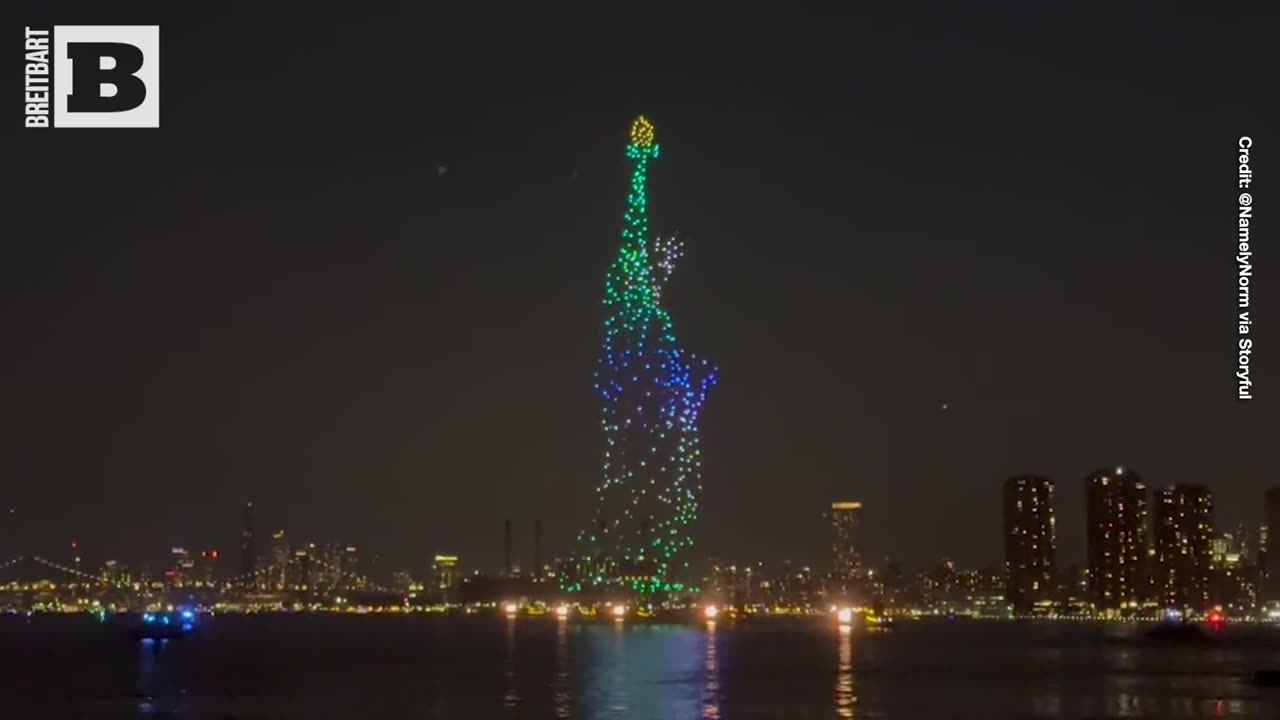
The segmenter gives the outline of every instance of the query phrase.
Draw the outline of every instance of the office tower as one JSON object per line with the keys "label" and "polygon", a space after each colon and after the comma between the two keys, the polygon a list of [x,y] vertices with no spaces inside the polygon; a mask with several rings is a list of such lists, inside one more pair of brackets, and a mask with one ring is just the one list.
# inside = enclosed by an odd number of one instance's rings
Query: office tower
{"label": "office tower", "polygon": [[1267,574],[1267,550],[1269,542],[1269,536],[1268,525],[1262,523],[1259,528],[1255,563],[1260,575],[1260,580],[1266,579]]}
{"label": "office tower", "polygon": [[1053,504],[1054,485],[1048,478],[1024,474],[1010,479],[1004,483],[1003,497],[1005,567],[1005,600],[1017,609],[1024,610],[1039,602],[1051,600],[1056,586],[1055,564],[1056,532]]}
{"label": "office tower", "polygon": [[1091,594],[1095,607],[1102,610],[1137,608],[1145,595],[1148,518],[1146,486],[1138,474],[1122,467],[1096,470],[1086,480],[1087,548]]}
{"label": "office tower", "polygon": [[340,588],[345,589],[356,589],[363,588],[365,584],[364,576],[361,572],[358,548],[353,545],[348,545],[343,549],[339,559],[340,573]]}
{"label": "office tower", "polygon": [[101,573],[102,577],[106,579],[109,583],[126,584],[130,582],[130,576],[126,567],[118,561],[113,559],[105,561]]}
{"label": "office tower", "polygon": [[438,554],[434,556],[432,585],[443,602],[452,602],[456,600],[456,594],[459,584],[461,571],[458,557],[454,555],[446,555]]}
{"label": "office tower", "polygon": [[314,583],[314,564],[311,552],[314,548],[314,543],[294,551],[289,575],[292,583],[291,589],[305,591],[311,590]]}
{"label": "office tower", "polygon": [[336,543],[328,542],[315,551],[316,579],[317,586],[326,589],[336,589],[343,580],[343,561],[344,547]]}
{"label": "office tower", "polygon": [[1251,539],[1245,523],[1238,523],[1234,536],[1234,552],[1240,556],[1242,563],[1248,564],[1251,560],[1250,555],[1250,551],[1252,548]]}
{"label": "office tower", "polygon": [[[1206,486],[1179,484],[1161,488],[1156,494],[1154,513],[1155,566],[1153,572],[1156,600],[1168,607],[1198,612],[1207,608],[1210,599],[1209,582],[1213,543],[1213,509],[1211,493]],[[1230,536],[1219,541],[1224,556],[1228,550]]]}
{"label": "office tower", "polygon": [[184,547],[172,547],[171,552],[171,567],[166,573],[168,583],[173,587],[186,587],[194,580],[194,562],[191,558],[189,553]]}
{"label": "office tower", "polygon": [[411,575],[408,571],[402,570],[392,572],[391,583],[391,591],[407,595],[412,592],[415,584]]}
{"label": "office tower", "polygon": [[542,520],[538,519],[534,521],[533,557],[532,574],[532,578],[536,580],[543,578],[542,545],[542,532],[543,534]]}
{"label": "office tower", "polygon": [[1255,599],[1259,605],[1263,604],[1268,601],[1268,587],[1269,577],[1268,562],[1269,526],[1265,523],[1258,526],[1256,547],[1253,570],[1253,585],[1255,593]]}
{"label": "office tower", "polygon": [[250,585],[255,584],[253,576],[256,570],[256,553],[254,533],[254,514],[253,505],[250,501],[245,507],[243,514],[243,522],[241,542],[241,566],[240,571],[246,584]]}
{"label": "office tower", "polygon": [[220,556],[219,550],[207,550],[201,552],[199,558],[199,562],[194,574],[196,582],[208,586],[212,586],[217,576],[217,567]]}
{"label": "office tower", "polygon": [[513,576],[512,535],[512,522],[509,518],[504,520],[504,539],[503,543],[504,551],[503,575],[507,577]]}
{"label": "office tower", "polygon": [[856,576],[860,570],[861,560],[857,547],[856,538],[862,507],[861,502],[839,501],[831,504],[831,516],[833,539],[833,572],[838,577],[847,579]]}
{"label": "office tower", "polygon": [[272,534],[271,569],[268,585],[275,590],[285,590],[288,586],[288,570],[290,554],[288,541],[284,529],[279,529]]}
{"label": "office tower", "polygon": [[[1232,533],[1213,534],[1210,541],[1210,566],[1215,567],[1227,563],[1231,557],[1230,562],[1238,562],[1240,555],[1237,550],[1237,545],[1235,537]],[[1160,541],[1157,536],[1157,543]]]}
{"label": "office tower", "polygon": [[1265,523],[1260,533],[1260,552],[1265,550],[1265,558],[1260,559],[1259,565],[1264,568],[1263,591],[1260,598],[1265,602],[1273,602],[1280,601],[1280,567],[1271,567],[1272,564],[1280,565],[1275,558],[1279,558],[1276,536],[1280,534],[1280,488],[1270,488],[1264,494],[1264,515]]}
{"label": "office tower", "polygon": [[1222,607],[1234,611],[1253,608],[1256,600],[1256,580],[1253,567],[1248,564],[1247,555],[1241,552],[1241,548],[1247,548],[1247,543],[1240,540],[1244,525],[1240,525],[1235,533],[1216,534],[1211,541],[1211,556],[1208,573],[1208,587],[1209,599],[1207,605],[1211,607]]}

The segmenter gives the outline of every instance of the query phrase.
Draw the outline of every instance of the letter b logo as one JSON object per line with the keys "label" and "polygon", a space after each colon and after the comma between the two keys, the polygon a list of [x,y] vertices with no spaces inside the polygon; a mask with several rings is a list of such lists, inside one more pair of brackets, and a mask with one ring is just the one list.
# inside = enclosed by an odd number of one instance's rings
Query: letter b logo
{"label": "letter b logo", "polygon": [[159,128],[159,26],[54,26],[54,98],[53,117],[55,127]]}

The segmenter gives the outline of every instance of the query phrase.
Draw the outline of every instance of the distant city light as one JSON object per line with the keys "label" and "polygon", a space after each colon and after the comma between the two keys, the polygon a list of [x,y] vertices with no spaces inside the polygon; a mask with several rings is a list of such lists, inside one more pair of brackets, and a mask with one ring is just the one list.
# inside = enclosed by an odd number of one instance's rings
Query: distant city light
{"label": "distant city light", "polygon": [[719,611],[717,605],[711,604],[713,605],[707,605],[704,609],[704,613],[705,617],[709,620],[714,620],[718,615]]}
{"label": "distant city light", "polygon": [[852,623],[853,615],[852,609],[848,607],[842,607],[837,612],[837,619],[840,624],[847,625]]}
{"label": "distant city light", "polygon": [[568,618],[570,611],[569,607],[566,605],[561,605],[556,608],[556,616],[560,619],[564,619]]}
{"label": "distant city light", "polygon": [[508,603],[504,606],[504,610],[507,615],[515,615],[518,611],[518,605],[514,603]]}
{"label": "distant city light", "polygon": [[616,619],[621,619],[625,616],[626,612],[626,607],[620,604],[618,605],[614,605],[612,609],[612,613]]}

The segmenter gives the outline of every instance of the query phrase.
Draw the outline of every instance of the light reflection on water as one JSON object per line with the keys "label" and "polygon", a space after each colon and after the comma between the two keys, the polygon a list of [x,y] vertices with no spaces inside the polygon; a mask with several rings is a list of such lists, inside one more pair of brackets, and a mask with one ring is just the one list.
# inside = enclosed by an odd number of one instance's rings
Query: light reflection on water
{"label": "light reflection on water", "polygon": [[558,621],[556,637],[556,674],[553,686],[553,705],[556,718],[572,718],[572,697],[569,670],[568,623]]}
{"label": "light reflection on water", "polygon": [[852,628],[847,625],[841,625],[838,630],[839,644],[839,652],[835,693],[835,705],[837,716],[843,718],[853,718],[855,698],[853,680],[853,638]]}
{"label": "light reflection on water", "polygon": [[228,617],[203,629],[197,637],[168,643],[137,643],[94,626],[47,624],[0,627],[0,718],[167,718],[197,720],[234,717],[297,720],[386,717],[709,718],[765,717],[918,718],[1201,718],[1280,717],[1280,693],[1249,682],[1255,669],[1280,666],[1280,632],[1263,627],[1239,643],[1210,648],[1155,646],[1134,639],[1134,628],[1043,623],[910,624],[888,633],[842,632],[822,622],[699,622],[686,625],[568,622],[540,619]]}
{"label": "light reflection on water", "polygon": [[516,674],[515,642],[516,622],[515,618],[508,618],[506,630],[505,658],[504,665],[505,693],[503,697],[505,707],[514,708],[519,704],[520,697],[517,689]]}
{"label": "light reflection on water", "polygon": [[145,716],[152,714],[155,709],[151,701],[152,683],[155,661],[155,654],[160,650],[155,640],[148,638],[142,640],[138,643],[139,653],[137,693],[138,694],[137,711],[140,715]]}
{"label": "light reflection on water", "polygon": [[716,624],[713,620],[706,623],[704,675],[705,675],[702,703],[702,717],[711,720],[720,719],[720,694],[719,671],[717,660]]}
{"label": "light reflection on water", "polygon": [[684,718],[719,717],[720,688],[718,660],[713,628],[701,629],[693,627],[617,623],[611,628],[587,626],[578,631],[579,648],[585,666],[581,680],[580,701],[575,708],[575,717],[594,718]]}

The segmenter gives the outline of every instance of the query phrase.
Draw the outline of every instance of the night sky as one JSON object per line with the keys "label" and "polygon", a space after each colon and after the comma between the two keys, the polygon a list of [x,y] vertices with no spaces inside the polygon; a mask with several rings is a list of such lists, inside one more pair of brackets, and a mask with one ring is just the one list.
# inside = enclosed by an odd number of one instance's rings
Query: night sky
{"label": "night sky", "polygon": [[[696,556],[827,563],[829,539],[823,512],[832,500],[864,501],[864,554],[875,562],[890,554],[916,570],[946,554],[967,567],[1000,563],[1000,483],[1013,473],[1038,472],[1056,480],[1060,554],[1066,562],[1082,560],[1085,474],[1123,462],[1153,485],[1192,481],[1212,487],[1220,530],[1261,523],[1263,489],[1279,482],[1280,349],[1271,225],[1280,210],[1274,20],[1256,17],[1088,16],[862,16],[761,33],[680,27],[678,17],[602,27],[462,21],[418,5],[403,11],[191,15],[59,2],[56,13],[33,4],[14,24],[160,24],[162,49],[161,129],[18,131],[21,27],[8,27],[4,169],[22,185],[8,191],[0,256],[0,488],[0,553],[64,557],[76,537],[90,560],[160,561],[171,545],[235,549],[243,502],[255,502],[260,536],[283,526],[294,540],[342,540],[379,553],[387,568],[423,569],[434,551],[458,552],[469,569],[498,567],[503,517],[515,519],[519,557],[528,560],[533,519],[545,522],[548,556],[564,554],[591,513],[602,439],[591,383],[605,271],[618,245],[628,168],[623,153],[630,118],[643,112],[655,122],[663,154],[652,170],[653,226],[684,237],[688,256],[665,293],[683,345],[716,361],[723,373],[704,413],[705,492]],[[1255,401],[1235,401],[1235,146],[1240,134],[1255,138]]]}

